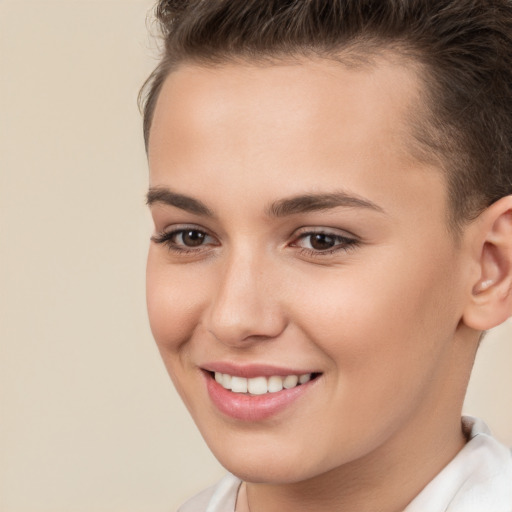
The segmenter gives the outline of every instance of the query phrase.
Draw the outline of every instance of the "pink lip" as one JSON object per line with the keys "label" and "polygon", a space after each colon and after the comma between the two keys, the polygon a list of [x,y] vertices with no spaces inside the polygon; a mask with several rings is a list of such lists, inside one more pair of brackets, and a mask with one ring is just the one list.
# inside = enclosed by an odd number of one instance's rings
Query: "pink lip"
{"label": "pink lip", "polygon": [[[279,392],[253,396],[241,393],[235,393],[227,390],[217,383],[211,374],[207,372],[202,372],[206,381],[206,386],[211,400],[220,412],[230,417],[238,420],[256,422],[264,420],[279,413],[290,406],[297,401],[313,387],[318,379],[316,379],[290,389],[284,389]],[[278,371],[269,375],[279,375]],[[254,376],[262,376],[261,372]],[[239,371],[234,375],[240,375]]]}

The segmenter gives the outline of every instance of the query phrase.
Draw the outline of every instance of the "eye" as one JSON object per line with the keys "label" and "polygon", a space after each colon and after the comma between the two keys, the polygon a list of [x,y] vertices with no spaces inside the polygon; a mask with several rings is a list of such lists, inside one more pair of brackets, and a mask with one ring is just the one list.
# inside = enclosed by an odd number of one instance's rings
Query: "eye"
{"label": "eye", "polygon": [[185,230],[175,233],[173,242],[179,245],[183,245],[187,247],[197,247],[203,245],[208,238],[207,234],[198,230],[191,229],[189,230]]}
{"label": "eye", "polygon": [[308,231],[300,234],[290,246],[298,247],[304,252],[311,255],[319,255],[332,254],[339,251],[346,251],[354,247],[359,243],[357,239],[347,236],[324,231]]}
{"label": "eye", "polygon": [[336,237],[327,234],[321,233],[312,234],[307,236],[305,240],[309,246],[309,248],[319,251],[324,251],[333,248],[337,243]]}
{"label": "eye", "polygon": [[204,247],[211,245],[218,245],[216,239],[204,231],[193,227],[186,227],[155,235],[151,238],[155,243],[166,245],[171,251],[178,252],[196,252]]}

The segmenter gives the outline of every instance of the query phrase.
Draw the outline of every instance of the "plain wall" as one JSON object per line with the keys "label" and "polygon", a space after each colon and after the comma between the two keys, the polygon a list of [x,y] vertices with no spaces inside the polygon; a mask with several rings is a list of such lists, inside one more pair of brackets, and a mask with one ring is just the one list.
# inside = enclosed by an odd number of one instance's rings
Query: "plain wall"
{"label": "plain wall", "polygon": [[[173,512],[180,502],[206,485],[215,482],[224,472],[208,451],[172,388],[151,337],[146,317],[144,291],[145,256],[150,232],[149,216],[144,205],[147,171],[136,99],[140,85],[155,64],[154,44],[147,34],[146,16],[153,2],[146,0],[0,0],[0,505],[0,512]],[[500,439],[512,445],[512,409],[510,405],[512,382],[512,327],[509,323],[487,337],[479,355],[465,410],[485,418]]]}

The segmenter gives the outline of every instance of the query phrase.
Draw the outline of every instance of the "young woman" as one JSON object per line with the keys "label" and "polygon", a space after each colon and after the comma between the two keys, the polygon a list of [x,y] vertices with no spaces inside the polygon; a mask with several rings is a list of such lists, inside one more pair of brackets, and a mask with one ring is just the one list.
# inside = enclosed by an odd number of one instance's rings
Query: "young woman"
{"label": "young woman", "polygon": [[182,0],[158,2],[157,12],[166,45],[162,61],[147,83],[144,126],[150,172],[148,200],[155,226],[148,257],[148,308],[152,330],[169,374],[211,450],[230,473],[219,485],[196,496],[181,509],[185,512],[357,511],[362,512],[504,512],[512,510],[512,460],[510,452],[491,437],[480,420],[461,418],[462,403],[481,333],[510,317],[512,303],[512,6],[509,1],[345,0]]}

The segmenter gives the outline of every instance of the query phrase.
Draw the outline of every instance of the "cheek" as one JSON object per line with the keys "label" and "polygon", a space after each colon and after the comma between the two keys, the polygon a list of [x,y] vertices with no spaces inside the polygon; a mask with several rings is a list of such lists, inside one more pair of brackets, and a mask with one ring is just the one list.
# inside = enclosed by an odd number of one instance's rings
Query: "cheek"
{"label": "cheek", "polygon": [[151,248],[148,256],[146,282],[146,288],[148,315],[152,333],[167,365],[166,356],[182,351],[197,325],[199,321],[201,306],[205,299],[204,294],[204,285],[192,271],[185,271],[167,263],[157,251]]}
{"label": "cheek", "polygon": [[329,355],[341,379],[350,376],[363,385],[379,380],[393,381],[420,371],[429,371],[425,364],[429,359],[433,367],[447,339],[452,336],[458,322],[458,316],[454,306],[453,292],[457,287],[455,265],[450,254],[427,255],[420,247],[415,254],[404,256],[405,251],[382,250],[380,254],[372,254],[372,259],[340,270],[336,275],[318,274],[311,280],[302,278],[304,289],[297,290],[296,297],[308,298],[301,304],[299,316],[302,329]]}
{"label": "cheek", "polygon": [[194,417],[192,405],[194,401],[193,397],[197,394],[197,382],[190,376],[196,373],[189,370],[194,369],[190,355],[191,344],[189,342],[199,324],[203,305],[206,301],[205,294],[205,283],[200,280],[196,272],[184,271],[184,268],[171,265],[155,250],[150,249],[147,265],[146,288],[148,315],[152,333],[168,373],[176,389],[186,406]]}
{"label": "cheek", "polygon": [[360,264],[364,271],[358,271],[355,265],[339,271],[336,275],[326,273],[302,278],[302,287],[294,294],[301,300],[296,317],[302,332],[330,359],[330,369],[324,376],[330,382],[326,385],[327,401],[331,406],[328,413],[323,410],[318,411],[329,416],[324,422],[324,438],[328,444],[342,431],[354,448],[353,455],[364,449],[362,442],[375,446],[403,424],[410,415],[429,400],[432,381],[442,382],[444,364],[453,334],[451,325],[456,326],[457,313],[450,302],[446,287],[456,284],[449,260],[410,258],[411,264],[404,258],[399,262],[400,272],[391,272],[400,254],[390,254],[387,259],[382,253],[375,263]]}

